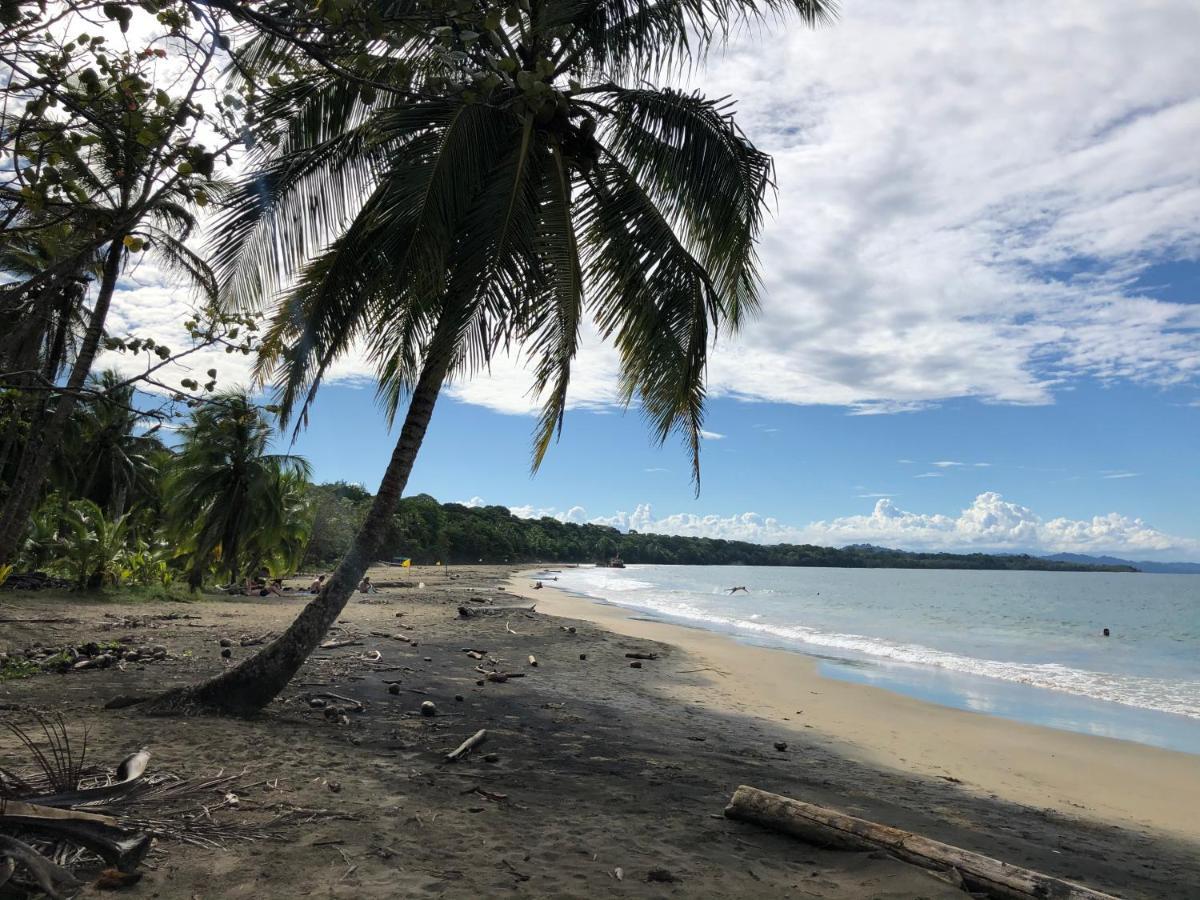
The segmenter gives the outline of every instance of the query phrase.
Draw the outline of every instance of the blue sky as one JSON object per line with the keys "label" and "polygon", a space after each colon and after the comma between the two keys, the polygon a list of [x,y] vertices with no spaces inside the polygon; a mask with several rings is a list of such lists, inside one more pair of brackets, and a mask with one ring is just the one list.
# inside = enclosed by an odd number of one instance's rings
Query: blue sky
{"label": "blue sky", "polygon": [[[1200,8],[1193,0],[1163,0],[1135,11],[1117,0],[1004,0],[983,6],[950,0],[862,0],[844,6],[838,24],[815,31],[773,25],[745,35],[676,83],[737,101],[738,122],[775,159],[778,194],[761,239],[762,311],[737,337],[722,337],[711,356],[709,430],[724,437],[705,442],[703,491],[694,498],[680,447],[653,448],[636,413],[615,410],[617,359],[587,325],[572,384],[566,434],[537,478],[529,479],[530,378],[520,358],[497,360],[489,374],[450,387],[435,419],[411,486],[446,500],[481,500],[580,521],[754,540],[868,541],[912,548],[1109,552],[1130,557],[1200,559],[1200,220],[1200,68],[1194,64]],[[340,359],[297,448],[313,461],[318,477],[374,483],[391,448],[360,355]],[[187,300],[152,268],[132,273],[113,303],[113,327],[176,344]],[[246,379],[244,360],[216,357],[224,384]]]}
{"label": "blue sky", "polygon": [[[649,505],[657,520],[682,515],[722,520],[688,527],[678,519],[661,528],[731,537],[845,542],[808,525],[871,512],[882,498],[903,509],[956,516],[982,493],[995,492],[1043,517],[1085,520],[1114,510],[1167,534],[1195,538],[1200,476],[1194,449],[1200,446],[1200,407],[1188,407],[1198,392],[1091,383],[1073,384],[1049,406],[1011,406],[960,400],[918,411],[885,415],[851,415],[844,409],[716,399],[709,406],[708,427],[723,438],[704,441],[701,495],[693,497],[686,451],[675,442],[656,448],[636,411],[603,413],[578,409],[568,415],[563,435],[536,476],[528,472],[531,418],[494,412],[449,398],[439,405],[410,484],[410,492],[426,492],[444,500],[496,503],[578,520],[607,519]],[[310,426],[293,447],[312,462],[319,478],[375,484],[394,443],[369,389],[334,385],[319,395]],[[1175,553],[1118,542],[1084,549],[1142,550],[1146,558],[1186,557],[1186,542]],[[969,549],[972,545],[951,535],[912,541],[909,546]],[[779,519],[779,533],[762,532],[766,518]],[[755,512],[760,519],[748,524],[742,516]]]}

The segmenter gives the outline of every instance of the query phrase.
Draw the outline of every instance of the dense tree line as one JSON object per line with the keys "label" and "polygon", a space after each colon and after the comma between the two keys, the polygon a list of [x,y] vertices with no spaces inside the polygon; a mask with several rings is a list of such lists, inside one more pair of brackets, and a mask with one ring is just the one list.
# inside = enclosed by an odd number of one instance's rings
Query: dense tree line
{"label": "dense tree line", "polygon": [[[563,522],[553,518],[523,519],[501,506],[468,507],[457,503],[441,504],[429,495],[422,494],[401,500],[385,543],[392,557],[407,557],[424,564],[556,562],[561,563],[606,563],[616,556],[629,563],[712,565],[813,566],[865,568],[987,569],[1066,571],[1133,571],[1126,566],[1097,566],[1049,560],[1028,555],[928,553],[913,553],[862,544],[843,548],[784,544],[767,545],[717,539],[631,532],[625,533],[609,526]],[[358,487],[341,483],[314,487],[317,518],[305,564],[315,565],[336,560],[346,550],[370,497]]]}
{"label": "dense tree line", "polygon": [[263,412],[240,390],[216,393],[179,425],[178,439],[167,445],[160,437],[160,429],[137,410],[137,392],[110,370],[91,378],[99,395],[75,408],[64,424],[68,439],[58,445],[48,461],[47,476],[34,496],[34,508],[12,562],[0,567],[0,584],[12,573],[42,572],[67,579],[80,589],[132,584],[165,586],[182,579],[195,589],[207,582],[233,583],[266,569],[273,577],[295,572],[308,545],[313,516],[307,463],[299,457],[268,453],[272,430]]}

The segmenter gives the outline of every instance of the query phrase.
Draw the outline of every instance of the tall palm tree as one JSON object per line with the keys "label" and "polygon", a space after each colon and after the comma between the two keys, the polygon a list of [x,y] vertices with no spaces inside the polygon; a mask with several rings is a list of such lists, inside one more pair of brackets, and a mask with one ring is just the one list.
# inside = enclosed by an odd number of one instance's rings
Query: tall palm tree
{"label": "tall palm tree", "polygon": [[115,370],[110,369],[93,376],[89,381],[90,387],[98,393],[96,398],[78,407],[70,428],[70,437],[60,449],[60,474],[53,480],[71,483],[70,495],[93,500],[112,517],[120,517],[130,505],[139,505],[143,499],[153,499],[158,471],[156,464],[164,447],[152,431],[137,433],[145,418],[135,407],[135,388]]}
{"label": "tall palm tree", "polygon": [[260,305],[283,293],[265,341],[258,375],[277,380],[282,413],[301,422],[328,366],[356,346],[365,347],[378,372],[380,397],[390,418],[408,401],[398,441],[363,527],[320,596],[263,652],[206,684],[162,698],[160,705],[197,704],[232,712],[259,709],[284,687],[341,612],[360,576],[376,557],[446,379],[476,372],[500,349],[517,348],[526,355],[543,408],[533,444],[536,469],[562,421],[581,324],[589,315],[620,352],[623,399],[637,400],[660,442],[677,432],[687,441],[697,479],[708,345],[719,328],[735,329],[757,302],[755,245],[772,165],[737,129],[727,102],[645,83],[641,79],[693,62],[731,29],[770,13],[796,12],[809,26],[831,15],[829,0],[534,0],[513,6],[382,0],[366,5],[394,31],[358,53],[358,71],[370,87],[303,67],[285,43],[263,39],[242,52],[243,63],[284,83],[264,100],[258,169],[233,196],[214,253],[229,301]]}
{"label": "tall palm tree", "polygon": [[289,518],[301,514],[292,498],[296,492],[294,478],[308,478],[309,466],[300,456],[268,453],[272,428],[244,391],[222,393],[194,413],[191,423],[182,429],[183,442],[172,465],[166,489],[168,527],[186,559],[194,586],[210,569],[234,582],[272,557],[275,551],[265,544],[276,538],[282,547],[292,547]]}

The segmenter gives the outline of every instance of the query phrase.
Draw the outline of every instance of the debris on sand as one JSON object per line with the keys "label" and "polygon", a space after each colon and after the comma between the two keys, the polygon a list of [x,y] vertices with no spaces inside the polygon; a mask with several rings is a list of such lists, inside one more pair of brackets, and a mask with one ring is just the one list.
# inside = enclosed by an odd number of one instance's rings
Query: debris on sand
{"label": "debris on sand", "polygon": [[128,664],[140,665],[169,659],[169,654],[166,646],[146,644],[134,646],[130,637],[121,640],[101,642],[94,641],[64,646],[45,646],[37,644],[19,651],[9,651],[0,662],[0,668],[10,669],[21,676],[40,672],[66,673],[113,667],[123,668]]}
{"label": "debris on sand", "polygon": [[10,721],[7,726],[27,751],[31,766],[25,771],[0,767],[0,880],[8,897],[47,896],[55,900],[73,896],[92,881],[98,889],[110,890],[132,885],[141,878],[140,866],[159,840],[172,840],[215,849],[234,839],[240,841],[278,837],[270,828],[283,821],[282,815],[262,825],[220,821],[211,814],[219,809],[238,810],[237,783],[246,772],[192,781],[167,773],[149,773],[150,752],[143,749],[129,755],[113,768],[90,766],[85,758],[87,735],[71,737],[62,718],[51,720],[35,716],[36,726],[28,730]]}

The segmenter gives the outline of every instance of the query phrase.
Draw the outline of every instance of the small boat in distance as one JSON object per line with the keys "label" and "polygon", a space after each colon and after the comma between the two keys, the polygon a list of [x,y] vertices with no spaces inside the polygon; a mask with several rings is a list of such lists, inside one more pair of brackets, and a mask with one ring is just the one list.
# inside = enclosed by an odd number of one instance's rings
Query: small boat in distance
{"label": "small boat in distance", "polygon": [[625,565],[618,554],[614,556],[605,563],[600,564],[601,567],[614,568],[621,569],[625,568]]}

